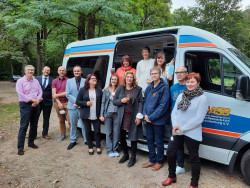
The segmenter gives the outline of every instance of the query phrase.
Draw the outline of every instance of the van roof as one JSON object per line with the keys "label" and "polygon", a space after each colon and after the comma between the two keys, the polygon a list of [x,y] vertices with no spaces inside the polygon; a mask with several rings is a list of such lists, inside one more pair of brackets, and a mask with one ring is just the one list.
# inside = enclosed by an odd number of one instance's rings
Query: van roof
{"label": "van roof", "polygon": [[[116,42],[118,38],[120,39],[124,38],[133,37],[150,34],[164,33],[164,32],[173,34],[177,34],[179,36],[183,35],[184,36],[195,36],[197,41],[197,37],[214,44],[214,47],[221,48],[235,48],[229,43],[220,37],[210,32],[197,28],[189,26],[176,26],[174,27],[170,27],[164,28],[139,31],[127,33],[108,36],[96,38],[73,42],[67,45],[66,49],[69,49],[73,47],[80,46],[93,45],[97,44],[112,43]],[[177,37],[177,41],[179,44],[179,37]],[[172,33],[169,31],[173,31]]]}

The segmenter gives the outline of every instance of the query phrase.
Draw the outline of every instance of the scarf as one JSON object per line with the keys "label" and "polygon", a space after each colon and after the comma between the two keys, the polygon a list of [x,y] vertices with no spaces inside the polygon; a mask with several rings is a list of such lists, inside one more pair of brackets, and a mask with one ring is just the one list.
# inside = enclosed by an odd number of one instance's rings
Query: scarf
{"label": "scarf", "polygon": [[133,68],[131,66],[127,67],[121,66],[121,68],[124,72],[129,71]]}
{"label": "scarf", "polygon": [[181,109],[183,111],[187,110],[188,106],[191,104],[190,101],[191,100],[195,97],[198,96],[202,95],[204,93],[201,87],[199,87],[194,90],[190,91],[186,88],[183,93],[182,98],[182,99],[179,103],[177,108],[178,110]]}

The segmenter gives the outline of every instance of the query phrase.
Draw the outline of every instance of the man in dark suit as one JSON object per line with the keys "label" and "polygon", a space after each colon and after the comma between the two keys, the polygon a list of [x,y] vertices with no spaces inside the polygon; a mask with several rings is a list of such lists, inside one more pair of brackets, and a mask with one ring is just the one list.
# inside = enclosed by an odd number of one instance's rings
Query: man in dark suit
{"label": "man in dark suit", "polygon": [[34,77],[39,81],[39,82],[43,91],[43,92],[42,96],[43,100],[40,104],[40,115],[43,110],[43,129],[42,134],[43,138],[47,139],[47,140],[51,138],[48,135],[49,125],[49,121],[52,107],[53,103],[52,98],[52,87],[51,89],[53,78],[49,76],[50,72],[50,67],[46,66],[45,66],[42,71],[43,75]]}

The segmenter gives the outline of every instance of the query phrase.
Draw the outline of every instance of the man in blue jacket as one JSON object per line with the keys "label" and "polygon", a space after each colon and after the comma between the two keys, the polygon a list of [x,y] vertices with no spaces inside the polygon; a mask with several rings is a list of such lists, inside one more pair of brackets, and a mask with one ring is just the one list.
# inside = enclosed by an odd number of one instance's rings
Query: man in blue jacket
{"label": "man in blue jacket", "polygon": [[[161,74],[161,71],[159,67],[153,67],[150,71],[151,78],[153,82],[146,88],[145,95],[145,101],[143,110],[143,114],[146,121],[146,133],[147,141],[149,152],[149,162],[142,164],[142,167],[145,168],[151,167],[154,171],[158,170],[163,166],[164,148],[164,143],[163,139],[164,133],[164,126],[167,122],[169,117],[169,88],[165,81],[160,78]],[[155,152],[155,145],[157,149],[157,152]]]}
{"label": "man in blue jacket", "polygon": [[69,79],[67,80],[66,89],[65,93],[68,100],[68,104],[67,106],[69,114],[71,126],[70,131],[70,143],[66,150],[68,150],[72,149],[76,144],[77,125],[79,118],[80,120],[80,121],[82,132],[82,136],[84,137],[84,141],[85,143],[87,142],[86,139],[84,126],[82,121],[80,118],[80,107],[76,104],[75,104],[78,93],[80,89],[80,88],[84,87],[85,81],[85,79],[81,77],[82,71],[82,70],[80,66],[75,66],[73,69],[74,78]]}

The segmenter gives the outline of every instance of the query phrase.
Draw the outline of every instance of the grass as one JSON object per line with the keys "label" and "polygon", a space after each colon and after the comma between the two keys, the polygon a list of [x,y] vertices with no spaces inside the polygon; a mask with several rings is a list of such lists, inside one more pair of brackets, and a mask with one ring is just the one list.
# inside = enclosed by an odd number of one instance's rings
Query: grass
{"label": "grass", "polygon": [[14,125],[20,120],[19,107],[18,103],[4,104],[2,102],[3,98],[0,98],[0,120],[1,118],[0,125],[0,130],[13,130],[13,126],[11,125]]}
{"label": "grass", "polygon": [[[227,86],[232,86],[233,85],[235,81],[234,82],[234,78],[224,78],[224,85]],[[213,78],[212,77],[212,82],[215,84],[221,85],[221,79],[217,77]]]}

